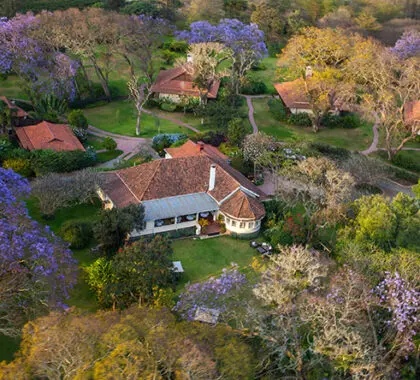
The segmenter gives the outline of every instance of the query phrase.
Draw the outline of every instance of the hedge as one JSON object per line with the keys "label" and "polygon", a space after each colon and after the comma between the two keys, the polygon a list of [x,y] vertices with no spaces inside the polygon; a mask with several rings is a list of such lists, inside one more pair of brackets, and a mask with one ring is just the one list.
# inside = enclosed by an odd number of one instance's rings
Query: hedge
{"label": "hedge", "polygon": [[60,229],[60,234],[62,238],[66,241],[70,243],[70,248],[77,249],[81,249],[86,247],[89,243],[92,237],[92,229],[90,223],[84,223],[72,221],[66,221]]}
{"label": "hedge", "polygon": [[312,126],[312,121],[308,114],[303,112],[301,113],[293,114],[289,117],[288,122],[290,124],[300,126],[308,127]]}

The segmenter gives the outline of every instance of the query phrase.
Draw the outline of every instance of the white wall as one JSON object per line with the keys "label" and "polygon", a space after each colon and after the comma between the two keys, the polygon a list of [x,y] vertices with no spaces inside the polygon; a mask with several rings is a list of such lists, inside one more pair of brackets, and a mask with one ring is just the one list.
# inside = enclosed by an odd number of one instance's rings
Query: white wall
{"label": "white wall", "polygon": [[249,234],[254,233],[259,231],[261,227],[261,219],[259,220],[243,220],[230,217],[226,215],[224,215],[225,222],[226,228],[228,231],[233,232],[239,234]]}
{"label": "white wall", "polygon": [[313,114],[313,111],[310,109],[305,109],[291,108],[290,111],[292,114],[298,114],[302,113]]}

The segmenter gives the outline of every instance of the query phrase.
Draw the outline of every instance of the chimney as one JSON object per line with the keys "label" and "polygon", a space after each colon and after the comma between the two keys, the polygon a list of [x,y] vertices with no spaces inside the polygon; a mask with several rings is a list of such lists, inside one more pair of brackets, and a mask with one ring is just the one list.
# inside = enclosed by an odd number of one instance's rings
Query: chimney
{"label": "chimney", "polygon": [[187,63],[193,63],[193,55],[190,53],[188,53],[187,56]]}
{"label": "chimney", "polygon": [[201,151],[199,152],[203,151],[204,147],[204,142],[200,141],[197,142],[197,147],[198,151]]}
{"label": "chimney", "polygon": [[305,72],[305,77],[307,78],[311,78],[313,75],[313,71],[311,66],[307,66]]}
{"label": "chimney", "polygon": [[214,164],[212,164],[210,168],[209,186],[209,191],[211,191],[215,188],[216,176],[216,165]]}

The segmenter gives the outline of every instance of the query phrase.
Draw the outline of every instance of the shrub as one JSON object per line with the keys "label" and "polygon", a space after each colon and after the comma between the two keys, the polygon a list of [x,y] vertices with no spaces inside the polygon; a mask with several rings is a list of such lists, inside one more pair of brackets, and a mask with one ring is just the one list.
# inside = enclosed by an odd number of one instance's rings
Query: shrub
{"label": "shrub", "polygon": [[312,126],[312,121],[308,114],[303,112],[302,113],[292,114],[288,119],[288,123],[294,125],[308,127]]}
{"label": "shrub", "polygon": [[241,144],[247,134],[247,129],[241,118],[236,118],[231,120],[228,124],[227,136],[230,143],[230,144],[238,146]]}
{"label": "shrub", "polygon": [[239,155],[234,156],[231,161],[231,166],[235,169],[242,173],[243,175],[248,176],[252,174],[254,170],[253,165],[250,161],[246,161],[243,156],[242,154],[237,154]]}
{"label": "shrub", "polygon": [[164,149],[169,147],[174,144],[178,141],[185,141],[188,137],[184,134],[160,134],[153,137],[152,142],[152,148],[159,153],[159,155],[163,156],[164,154]]}
{"label": "shrub", "polygon": [[184,41],[174,40],[172,40],[169,45],[169,49],[174,52],[182,53],[186,53],[188,49],[188,43]]}
{"label": "shrub", "polygon": [[241,86],[240,91],[242,94],[251,95],[266,94],[267,92],[267,87],[264,82],[260,81],[258,81],[254,78],[247,76]]}
{"label": "shrub", "polygon": [[324,143],[314,142],[309,144],[309,149],[313,149],[321,154],[333,159],[341,159],[339,160],[348,159],[350,156],[350,151],[344,148],[335,147]]}
{"label": "shrub", "polygon": [[89,243],[92,236],[92,229],[90,224],[86,223],[77,222],[71,221],[66,221],[60,229],[60,234],[64,240],[70,243],[70,247],[74,249],[81,249],[86,247]]}
{"label": "shrub", "polygon": [[204,132],[194,134],[196,135],[191,136],[191,139],[196,142],[198,141],[202,141],[207,144],[209,144],[213,146],[218,147],[224,142],[226,141],[226,139],[225,135],[219,132],[207,131],[209,132]]}
{"label": "shrub", "polygon": [[163,102],[160,106],[161,109],[168,112],[172,112],[176,111],[177,107],[177,105],[173,103]]}
{"label": "shrub", "polygon": [[281,121],[287,121],[288,117],[288,112],[282,101],[275,99],[270,99],[268,102],[269,111],[276,120]]}
{"label": "shrub", "polygon": [[24,177],[30,177],[34,174],[32,169],[31,166],[30,160],[26,158],[8,158],[10,159],[6,159],[3,163],[3,168],[7,169],[11,169],[13,170]]}
{"label": "shrub", "polygon": [[117,144],[115,140],[110,137],[106,137],[103,141],[102,143],[102,147],[107,150],[110,151],[112,151],[116,149],[117,148]]}
{"label": "shrub", "polygon": [[392,163],[397,166],[407,170],[418,172],[420,172],[420,162],[406,153],[397,153],[392,160]]}
{"label": "shrub", "polygon": [[68,116],[68,121],[71,126],[75,128],[81,129],[85,129],[85,131],[88,127],[88,122],[82,110],[78,109],[71,111]]}
{"label": "shrub", "polygon": [[174,52],[169,50],[163,50],[162,52],[162,56],[164,63],[168,65],[172,65],[174,62],[177,56],[178,55]]}
{"label": "shrub", "polygon": [[343,116],[336,115],[330,114],[325,114],[321,120],[321,124],[328,128],[341,128],[352,129],[360,127],[361,122],[359,117],[358,116],[354,114],[350,114]]}

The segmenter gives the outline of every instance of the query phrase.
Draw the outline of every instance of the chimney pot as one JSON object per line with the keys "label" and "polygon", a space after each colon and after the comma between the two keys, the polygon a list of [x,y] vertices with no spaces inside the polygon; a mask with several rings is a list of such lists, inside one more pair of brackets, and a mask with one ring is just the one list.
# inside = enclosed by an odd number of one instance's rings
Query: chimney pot
{"label": "chimney pot", "polygon": [[209,188],[209,191],[211,191],[215,188],[216,178],[216,164],[212,164],[210,168]]}
{"label": "chimney pot", "polygon": [[204,142],[200,141],[197,143],[198,149],[200,151],[202,151],[204,148]]}

